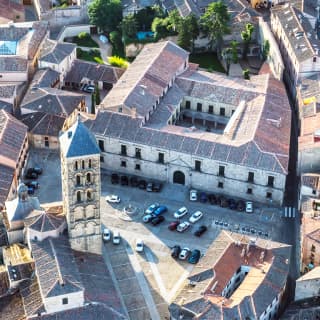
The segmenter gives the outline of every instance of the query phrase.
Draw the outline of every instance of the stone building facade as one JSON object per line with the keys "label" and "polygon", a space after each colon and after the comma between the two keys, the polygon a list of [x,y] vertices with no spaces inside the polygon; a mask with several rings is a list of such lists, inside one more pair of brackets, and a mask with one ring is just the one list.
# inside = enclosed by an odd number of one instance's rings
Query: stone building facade
{"label": "stone building facade", "polygon": [[63,203],[63,208],[66,215],[68,227],[70,244],[74,250],[83,251],[87,251],[95,253],[101,253],[101,237],[100,214],[100,151],[94,137],[79,120],[72,127],[60,136],[61,154],[62,185]]}
{"label": "stone building facade", "polygon": [[264,202],[282,203],[288,166],[290,133],[290,108],[283,85],[269,74],[252,77],[251,81],[227,77],[221,74],[198,71],[197,66],[188,62],[188,53],[171,42],[163,42],[146,46],[113,88],[101,104],[99,112],[94,120],[88,120],[86,124],[95,135],[101,151],[101,166],[111,171],[146,177],[171,183],[177,183],[202,190]]}

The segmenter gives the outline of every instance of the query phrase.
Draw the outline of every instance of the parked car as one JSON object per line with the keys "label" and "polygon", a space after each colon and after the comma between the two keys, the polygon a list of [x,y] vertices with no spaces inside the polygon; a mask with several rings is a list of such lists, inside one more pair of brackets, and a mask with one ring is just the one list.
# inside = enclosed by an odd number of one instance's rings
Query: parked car
{"label": "parked car", "polygon": [[155,216],[155,217],[151,219],[151,224],[154,225],[154,226],[159,224],[165,220],[164,216],[160,215],[159,216]]}
{"label": "parked car", "polygon": [[34,188],[32,187],[28,187],[28,191],[27,191],[29,195],[33,195],[34,193]]}
{"label": "parked car", "polygon": [[230,198],[228,201],[229,205],[229,208],[233,210],[235,210],[237,207],[236,201],[234,199]]}
{"label": "parked car", "polygon": [[199,260],[201,256],[201,254],[200,250],[196,249],[194,249],[191,253],[188,259],[188,261],[189,263],[194,264],[198,263]]}
{"label": "parked car", "polygon": [[133,187],[138,187],[139,182],[137,177],[131,177],[130,180],[130,185]]}
{"label": "parked car", "polygon": [[178,245],[174,245],[176,246],[172,247],[171,252],[171,257],[176,258],[178,258],[181,251],[181,247]]}
{"label": "parked car", "polygon": [[179,219],[181,218],[188,213],[188,211],[186,207],[181,207],[181,208],[177,210],[174,214],[174,218]]}
{"label": "parked car", "polygon": [[105,241],[105,242],[110,240],[111,238],[111,231],[107,228],[106,227],[103,231],[102,238],[103,236],[103,241]]}
{"label": "parked car", "polygon": [[29,169],[28,169],[25,176],[26,179],[36,179],[38,178],[38,174]]}
{"label": "parked car", "polygon": [[229,204],[228,203],[227,199],[225,197],[221,196],[220,199],[220,206],[223,207],[228,207]]}
{"label": "parked car", "polygon": [[149,192],[153,192],[153,184],[154,183],[150,182],[148,183],[147,184],[146,191]]}
{"label": "parked car", "polygon": [[207,227],[205,225],[201,225],[194,233],[195,236],[199,237],[204,233],[207,231]]}
{"label": "parked car", "polygon": [[113,244],[120,244],[121,240],[121,237],[119,231],[115,231],[113,234]]}
{"label": "parked car", "polygon": [[126,186],[130,185],[129,184],[129,178],[127,176],[123,175],[122,177],[121,175],[121,185]]}
{"label": "parked car", "polygon": [[162,206],[160,206],[154,211],[154,215],[157,216],[164,214],[168,210],[166,206],[160,205]]}
{"label": "parked car", "polygon": [[182,260],[186,260],[190,254],[190,252],[191,252],[189,248],[186,247],[182,249],[179,255],[179,259]]}
{"label": "parked car", "polygon": [[245,209],[246,213],[253,213],[253,203],[252,201],[248,201],[247,200]]}
{"label": "parked car", "polygon": [[145,214],[148,214],[146,215],[150,214],[154,213],[154,212],[159,206],[159,204],[158,203],[154,203],[152,204],[145,210]]}
{"label": "parked car", "polygon": [[114,173],[111,175],[111,183],[114,184],[118,184],[119,182],[119,175]]}
{"label": "parked car", "polygon": [[82,91],[89,93],[94,93],[95,91],[95,87],[92,85],[87,85],[89,84],[85,85],[84,84]]}
{"label": "parked car", "polygon": [[142,219],[144,223],[147,223],[151,221],[151,219],[152,219],[156,216],[153,214],[146,214],[148,215],[144,215]]}
{"label": "parked car", "polygon": [[237,202],[237,210],[240,211],[244,211],[245,209],[245,205],[244,201],[240,200]]}
{"label": "parked car", "polygon": [[213,205],[217,204],[217,199],[215,195],[213,194],[209,194],[208,197],[208,199],[211,205]]}
{"label": "parked car", "polygon": [[180,221],[175,221],[171,222],[168,226],[168,229],[172,231],[176,230],[178,225],[180,224]]}
{"label": "parked car", "polygon": [[135,247],[136,252],[140,252],[140,253],[144,251],[144,242],[140,239],[139,238],[136,242],[136,249]]}
{"label": "parked car", "polygon": [[39,184],[38,181],[34,181],[34,180],[32,181],[28,181],[24,182],[25,185],[29,187],[31,187],[35,189],[38,189],[39,188]]}
{"label": "parked car", "polygon": [[189,197],[190,201],[197,201],[198,196],[197,195],[197,191],[195,190],[190,190],[190,199]]}
{"label": "parked car", "polygon": [[189,221],[192,223],[195,223],[200,220],[203,216],[203,213],[201,211],[197,211],[195,212],[194,212],[190,218],[189,217]]}
{"label": "parked car", "polygon": [[107,195],[109,196],[105,196],[107,197],[105,198],[108,203],[120,203],[121,200],[119,196],[115,195]]}
{"label": "parked car", "polygon": [[200,202],[205,203],[206,203],[208,199],[206,193],[205,192],[201,192],[200,197]]}
{"label": "parked car", "polygon": [[186,221],[181,223],[177,226],[177,231],[179,232],[183,232],[189,228],[190,227],[190,223]]}
{"label": "parked car", "polygon": [[154,182],[156,183],[153,183],[153,191],[156,192],[160,192],[162,188],[162,184],[158,182]]}
{"label": "parked car", "polygon": [[146,186],[147,184],[145,180],[140,180],[138,184],[138,188],[141,189],[146,189]]}

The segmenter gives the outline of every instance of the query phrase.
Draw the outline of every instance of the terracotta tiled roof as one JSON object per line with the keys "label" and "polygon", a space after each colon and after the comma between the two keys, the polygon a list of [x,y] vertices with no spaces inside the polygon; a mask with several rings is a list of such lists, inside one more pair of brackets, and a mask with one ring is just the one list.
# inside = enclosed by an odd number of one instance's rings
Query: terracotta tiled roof
{"label": "terracotta tiled roof", "polygon": [[41,232],[45,232],[60,229],[61,225],[65,223],[65,217],[59,217],[46,213],[46,211],[42,211],[36,210],[38,211],[34,212],[25,219],[24,223],[28,228]]}

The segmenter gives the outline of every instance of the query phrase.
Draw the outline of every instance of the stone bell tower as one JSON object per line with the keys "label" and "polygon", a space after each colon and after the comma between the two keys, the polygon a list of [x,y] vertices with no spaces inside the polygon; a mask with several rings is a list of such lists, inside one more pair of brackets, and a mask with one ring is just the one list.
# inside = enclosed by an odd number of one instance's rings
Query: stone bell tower
{"label": "stone bell tower", "polygon": [[101,187],[100,180],[100,151],[94,136],[78,118],[77,122],[60,136],[62,188],[63,209],[67,219],[69,238],[71,246],[74,250],[91,252],[101,254],[101,243],[100,202],[100,191]]}

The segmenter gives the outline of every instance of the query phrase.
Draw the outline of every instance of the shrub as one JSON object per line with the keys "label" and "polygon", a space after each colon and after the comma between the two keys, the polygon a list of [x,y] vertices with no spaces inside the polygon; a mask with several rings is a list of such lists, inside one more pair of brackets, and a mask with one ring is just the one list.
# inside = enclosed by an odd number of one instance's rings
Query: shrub
{"label": "shrub", "polygon": [[80,39],[84,39],[89,38],[89,34],[86,32],[81,32],[78,34],[78,38]]}
{"label": "shrub", "polygon": [[124,59],[120,57],[116,56],[112,56],[108,58],[108,60],[110,64],[110,65],[123,68],[127,68],[128,66],[128,62]]}

